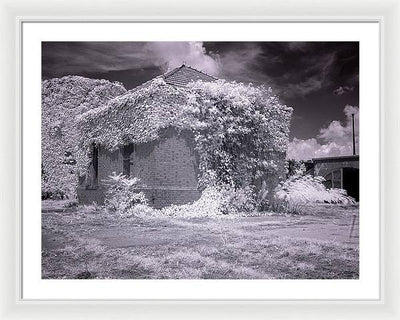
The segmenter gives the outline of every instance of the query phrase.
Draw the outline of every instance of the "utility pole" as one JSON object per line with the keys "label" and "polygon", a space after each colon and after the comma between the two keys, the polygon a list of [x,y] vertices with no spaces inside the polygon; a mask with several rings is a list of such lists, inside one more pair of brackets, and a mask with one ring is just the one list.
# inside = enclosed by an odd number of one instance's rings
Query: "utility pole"
{"label": "utility pole", "polygon": [[354,112],[352,115],[352,131],[353,137],[352,135],[353,141],[353,155],[356,155],[355,142],[355,137],[354,122]]}

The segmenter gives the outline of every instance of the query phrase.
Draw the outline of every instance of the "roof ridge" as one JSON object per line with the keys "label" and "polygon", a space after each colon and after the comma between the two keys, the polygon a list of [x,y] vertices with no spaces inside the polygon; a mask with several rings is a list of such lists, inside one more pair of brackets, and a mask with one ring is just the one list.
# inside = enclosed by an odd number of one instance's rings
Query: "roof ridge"
{"label": "roof ridge", "polygon": [[164,79],[171,76],[177,72],[185,67],[194,71],[198,72],[215,80],[217,80],[219,79],[215,77],[202,71],[192,67],[183,63],[181,66],[174,69],[162,75]]}
{"label": "roof ridge", "polygon": [[185,66],[183,63],[180,67],[176,67],[176,68],[163,74],[162,76],[165,80],[168,76],[169,77],[174,74]]}
{"label": "roof ridge", "polygon": [[[125,93],[123,95],[131,93],[141,89],[141,88],[145,87],[149,84],[154,80],[158,78],[162,78],[166,83],[175,86],[180,86],[185,87],[187,83],[181,84],[177,83],[172,79],[169,78],[181,70],[185,68],[197,72],[197,73],[202,75],[207,77],[213,80],[217,80],[219,79],[206,73],[189,66],[182,64],[181,66],[177,67],[174,69],[163,74],[161,74],[129,90]],[[206,81],[210,81],[208,78],[207,80],[203,80]],[[196,77],[199,78],[199,76]]]}
{"label": "roof ridge", "polygon": [[215,77],[202,71],[197,69],[190,66],[187,66],[183,64],[181,67],[186,66],[186,67],[198,72],[210,77],[214,79],[214,80],[218,80],[219,79]]}

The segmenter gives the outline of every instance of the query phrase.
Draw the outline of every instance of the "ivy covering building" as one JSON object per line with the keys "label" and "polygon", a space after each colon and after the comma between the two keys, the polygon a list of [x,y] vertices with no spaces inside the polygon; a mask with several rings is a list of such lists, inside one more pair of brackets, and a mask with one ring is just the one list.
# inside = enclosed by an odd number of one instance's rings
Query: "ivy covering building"
{"label": "ivy covering building", "polygon": [[85,152],[78,147],[78,134],[76,124],[76,116],[106,104],[109,100],[126,92],[125,88],[119,83],[114,83],[104,80],[97,80],[76,76],[65,76],[65,77],[46,80],[42,82],[42,112],[41,137],[42,159],[42,198],[75,198],[78,184],[78,176],[85,173],[87,165],[87,157]]}
{"label": "ivy covering building", "polygon": [[184,204],[198,199],[202,189],[210,185],[228,185],[234,188],[252,187],[256,190],[264,187],[271,194],[285,174],[285,160],[292,109],[282,104],[269,88],[220,80],[187,66],[182,66],[149,81],[140,86],[112,99],[100,107],[88,111],[78,117],[78,148],[88,155],[86,159],[87,170],[80,180],[78,191],[79,200],[84,203],[100,202],[104,200],[104,180],[114,172],[141,179],[137,189],[144,192],[153,207],[162,207],[172,204]]}

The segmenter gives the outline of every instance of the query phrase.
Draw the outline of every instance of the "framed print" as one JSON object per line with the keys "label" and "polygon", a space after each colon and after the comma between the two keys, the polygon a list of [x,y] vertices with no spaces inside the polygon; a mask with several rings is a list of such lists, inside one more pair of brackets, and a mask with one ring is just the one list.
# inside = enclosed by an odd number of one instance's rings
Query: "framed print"
{"label": "framed print", "polygon": [[[396,93],[388,83],[398,67],[386,68],[400,48],[386,7],[382,15],[333,19],[316,17],[286,18],[282,16],[241,18],[231,15],[224,18],[147,17],[125,18],[61,18],[18,17],[14,32],[7,33],[17,43],[15,56],[7,70],[16,72],[17,100],[5,111],[16,120],[5,127],[15,139],[5,139],[5,146],[17,154],[20,165],[3,163],[15,171],[14,206],[5,207],[15,225],[15,284],[3,307],[11,313],[41,306],[32,315],[38,317],[46,310],[55,315],[58,305],[70,305],[60,317],[104,317],[114,311],[122,319],[130,314],[177,317],[191,315],[190,307],[199,311],[198,317],[221,317],[224,311],[237,318],[246,316],[234,310],[250,310],[246,317],[265,315],[293,318],[297,312],[313,311],[313,318],[328,313],[330,317],[393,318],[399,315],[393,301],[399,286],[390,266],[397,265],[393,192],[395,163],[396,154],[386,148],[394,146],[393,120],[397,111],[392,108]],[[390,51],[385,39],[393,39]],[[11,260],[3,273],[10,273]],[[90,305],[99,309],[89,314]]]}
{"label": "framed print", "polygon": [[[30,69],[35,47],[41,59],[41,103],[22,110],[26,139],[24,154],[31,154],[22,165],[25,179],[39,178],[34,169],[41,164],[40,188],[33,193],[32,183],[25,184],[25,206],[37,204],[41,219],[31,215],[22,216],[25,253],[22,258],[23,298],[42,299],[88,298],[93,294],[102,299],[349,299],[379,299],[379,293],[379,122],[379,109],[374,107],[379,101],[379,24],[372,22],[354,24],[302,23],[185,23],[185,33],[180,36],[181,23],[94,23],[27,23],[22,26],[23,47],[30,47],[29,55],[22,54],[25,101],[33,101],[37,90],[32,84]],[[364,202],[377,213],[363,218]],[[376,181],[366,189],[364,167],[376,168],[368,171],[368,181]],[[360,100],[366,104],[363,118],[358,116]],[[160,26],[172,37],[159,39]],[[41,141],[41,155],[33,151],[36,141]],[[374,130],[362,121],[375,122]],[[99,81],[88,76],[99,73]],[[187,32],[198,36],[190,41]],[[312,30],[316,24],[319,30],[316,36]],[[41,230],[41,234],[33,235],[31,230]],[[148,31],[135,34],[135,28]],[[268,31],[279,36],[267,37]],[[64,41],[63,34],[74,41]],[[101,283],[103,290],[93,289]],[[74,289],[69,297],[67,287]]]}

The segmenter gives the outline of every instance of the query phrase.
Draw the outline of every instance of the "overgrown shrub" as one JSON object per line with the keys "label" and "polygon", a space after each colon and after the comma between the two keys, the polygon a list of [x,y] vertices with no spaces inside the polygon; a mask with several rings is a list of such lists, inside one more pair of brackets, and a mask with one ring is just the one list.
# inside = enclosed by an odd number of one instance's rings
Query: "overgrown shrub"
{"label": "overgrown shrub", "polygon": [[155,209],[151,207],[146,204],[136,204],[127,211],[126,218],[135,217],[147,218],[160,216],[161,214],[160,210]]}
{"label": "overgrown shrub", "polygon": [[297,205],[309,203],[321,203],[340,204],[351,205],[356,204],[355,199],[347,195],[346,190],[333,188],[328,190],[323,183],[325,179],[319,176],[314,177],[309,175],[299,176],[301,175],[293,175],[277,187],[274,199],[272,206],[285,208],[295,208]]}
{"label": "overgrown shrub", "polygon": [[219,189],[222,195],[222,201],[220,205],[220,209],[222,213],[227,214],[237,214],[243,212],[250,212],[256,210],[256,202],[254,188],[255,187],[249,186],[237,189],[230,187],[223,187]]}
{"label": "overgrown shrub", "polygon": [[87,205],[80,205],[79,208],[79,212],[83,215],[85,216],[90,215],[96,215],[103,214],[105,213],[104,208],[104,206],[100,205],[95,202],[91,203],[93,204]]}
{"label": "overgrown shrub", "polygon": [[173,205],[162,209],[161,214],[169,216],[192,217],[214,217],[228,214],[232,216],[245,212],[255,211],[256,203],[253,190],[249,187],[241,189],[235,189],[226,185],[222,187],[211,186],[204,189],[200,198],[200,199],[191,204],[183,205]]}
{"label": "overgrown shrub", "polygon": [[256,208],[259,210],[257,211],[262,211],[267,210],[270,200],[271,197],[269,188],[265,180],[263,180],[261,186],[258,190],[258,191],[256,195]]}
{"label": "overgrown shrub", "polygon": [[173,205],[160,209],[155,209],[148,206],[147,203],[142,203],[136,204],[127,209],[125,216],[130,217],[166,217],[166,216],[187,218],[210,217],[233,217],[242,213],[246,213],[254,211],[256,207],[256,202],[253,191],[249,188],[234,190],[233,188],[225,186],[224,188],[212,186],[203,190],[201,198],[191,204],[179,205]]}
{"label": "overgrown shrub", "polygon": [[172,205],[161,209],[161,213],[167,216],[190,217],[211,217],[215,216],[222,215],[221,206],[223,200],[222,195],[216,187],[212,186],[207,188],[203,190],[200,199],[199,199],[191,204],[181,205]]}
{"label": "overgrown shrub", "polygon": [[120,174],[113,173],[108,179],[104,180],[104,184],[106,188],[105,197],[105,205],[108,210],[119,214],[124,215],[128,213],[135,205],[140,204],[147,205],[148,202],[143,192],[138,192],[137,187],[140,180],[137,178],[130,178]]}
{"label": "overgrown shrub", "polygon": [[69,199],[71,200],[67,200],[63,205],[64,208],[73,208],[78,206],[78,200],[74,199]]}

